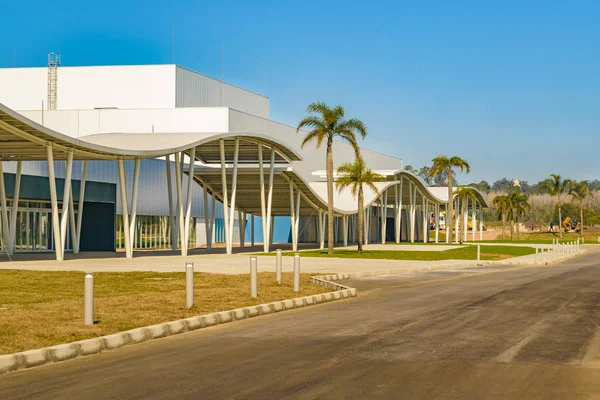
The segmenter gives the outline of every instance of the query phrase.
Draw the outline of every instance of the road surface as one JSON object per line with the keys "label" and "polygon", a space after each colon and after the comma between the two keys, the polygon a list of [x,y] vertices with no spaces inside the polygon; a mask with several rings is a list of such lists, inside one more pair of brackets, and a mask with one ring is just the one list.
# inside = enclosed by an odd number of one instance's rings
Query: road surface
{"label": "road surface", "polygon": [[0,399],[350,399],[481,399],[485,398],[556,399],[600,398],[600,252],[592,251],[564,264],[550,267],[489,267],[383,277],[346,281],[360,290],[358,298],[252,319],[157,340],[101,354],[0,376]]}

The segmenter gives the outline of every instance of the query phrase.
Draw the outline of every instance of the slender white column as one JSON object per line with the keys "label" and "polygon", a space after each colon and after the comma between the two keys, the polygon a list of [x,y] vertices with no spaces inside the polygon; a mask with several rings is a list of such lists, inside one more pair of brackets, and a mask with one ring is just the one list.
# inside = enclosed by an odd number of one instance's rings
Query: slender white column
{"label": "slender white column", "polygon": [[134,159],[134,173],[133,177],[132,198],[131,204],[130,223],[130,233],[131,253],[132,258],[133,256],[133,243],[135,243],[135,226],[137,214],[137,204],[139,181],[140,159]]}
{"label": "slender white column", "polygon": [[211,187],[211,209],[210,226],[210,230],[208,242],[209,244],[209,248],[212,248],[212,245],[214,237],[215,215],[215,208],[216,197],[214,191]]}
{"label": "slender white column", "polygon": [[294,251],[298,250],[299,235],[300,215],[300,207],[301,195],[300,191],[296,188],[296,200],[295,207],[296,205],[295,216],[295,221],[294,225],[295,229],[296,244],[296,248]]}
{"label": "slender white column", "polygon": [[71,191],[72,163],[73,159],[73,155],[72,151],[67,153],[66,168],[66,173],[64,182],[63,201],[60,225],[61,247],[62,259],[64,259],[64,253],[66,245],[66,241],[67,227],[69,215],[69,207]]}
{"label": "slender white column", "polygon": [[459,199],[460,198],[456,197],[454,211],[455,209],[455,233],[454,237],[455,239],[455,243],[459,243],[460,238],[459,223]]}
{"label": "slender white column", "polygon": [[184,156],[180,153],[176,152],[174,155],[176,172],[176,180],[177,202],[177,217],[176,221],[177,229],[176,228],[177,233],[175,239],[175,247],[180,240],[183,249],[185,236],[184,231],[183,199],[182,182],[182,165],[180,159]]}
{"label": "slender white column", "polygon": [[259,141],[258,148],[259,177],[260,194],[261,200],[261,216],[263,235],[263,249],[266,254],[269,250],[268,241],[267,242],[268,235],[267,237],[268,232],[266,226],[267,226],[266,205],[264,175],[263,146]]}
{"label": "slender white column", "polygon": [[416,188],[414,188],[412,183],[411,181],[409,186],[410,204],[410,239],[411,243],[414,243],[415,239],[415,212],[416,192]]}
{"label": "slender white column", "polygon": [[192,193],[194,178],[195,157],[196,147],[193,147],[190,151],[190,160],[188,178],[188,182],[186,204],[185,227],[185,239],[182,243],[182,255],[186,257],[188,253],[191,215],[192,199]]}
{"label": "slender white column", "polygon": [[477,206],[477,202],[474,200],[473,200],[471,205],[472,207],[472,241],[475,241],[477,229],[476,210]]}
{"label": "slender white column", "polygon": [[423,213],[422,217],[423,221],[423,227],[422,225],[423,235],[423,243],[427,243],[428,241],[429,232],[428,215],[428,201],[423,197],[422,203]]}
{"label": "slender white column", "polygon": [[168,192],[169,221],[170,232],[170,236],[172,251],[177,251],[177,232],[174,212],[173,199],[173,195],[171,169],[171,164],[170,155],[167,155],[165,159],[166,163],[166,169]]}
{"label": "slender white column", "polygon": [[369,236],[368,231],[369,233],[369,223],[370,207],[368,207],[364,210],[358,212],[363,212],[364,215],[363,220],[363,228],[364,232],[363,243],[364,245],[368,244],[368,240]]}
{"label": "slender white column", "polygon": [[387,190],[384,190],[382,196],[381,228],[381,243],[384,244],[386,243],[387,217],[387,207],[388,203],[387,198]]}
{"label": "slender white column", "polygon": [[[126,187],[125,172],[124,163],[123,159],[118,159],[119,178],[119,182],[121,199],[122,215],[124,235],[126,255],[126,258],[132,258],[133,244],[131,240],[129,219],[128,208],[128,204]],[[135,230],[135,227],[131,228]]]}
{"label": "slender white column", "polygon": [[12,249],[11,244],[9,222],[8,217],[7,200],[5,188],[5,183],[3,169],[2,161],[0,159],[0,199],[2,231],[2,237],[3,245],[7,254],[12,254]]}
{"label": "slender white column", "polygon": [[10,219],[9,242],[9,247],[7,247],[7,252],[10,256],[14,251],[16,243],[16,225],[17,221],[18,207],[20,195],[20,191],[22,168],[22,161],[17,161],[17,166],[13,199],[13,205],[11,214]]}
{"label": "slender white column", "polygon": [[[267,221],[271,221],[272,206],[273,188],[274,171],[275,159],[275,151],[271,148],[270,166],[269,177],[269,183],[267,203]],[[269,238],[269,243],[270,245],[273,235],[272,228],[269,224],[267,234],[267,238]],[[270,250],[268,247],[266,252],[269,252]]]}
{"label": "slender white column", "polygon": [[211,248],[210,247],[209,242],[210,244],[210,240],[209,236],[210,232],[209,213],[208,195],[208,191],[206,183],[204,183],[202,188],[203,192],[204,212],[205,232],[207,249]]}
{"label": "slender white column", "polygon": [[435,243],[439,243],[439,235],[440,229],[439,225],[440,213],[440,204],[436,202],[435,207]]}
{"label": "slender white column", "polygon": [[401,239],[401,231],[402,209],[403,183],[403,176],[401,176],[400,179],[399,189],[396,185],[396,194],[399,191],[396,201],[396,208],[395,229],[395,237],[396,243],[400,243]]}
{"label": "slender white column", "polygon": [[220,151],[221,171],[223,198],[224,216],[225,240],[226,240],[226,253],[230,255],[230,243],[231,237],[229,231],[229,215],[227,187],[226,168],[225,157],[224,140],[220,139],[219,143],[220,147]]}
{"label": "slender white column", "polygon": [[292,181],[289,181],[289,185],[290,207],[290,219],[291,227],[292,247],[293,251],[297,251],[297,242],[295,224],[296,223],[294,197],[294,189]]}
{"label": "slender white column", "polygon": [[465,200],[464,210],[463,221],[463,242],[467,242],[468,238],[468,219],[469,201],[469,197],[466,197]]}
{"label": "slender white column", "polygon": [[226,254],[232,254],[233,243],[234,235],[234,227],[235,211],[236,203],[237,181],[238,170],[239,148],[239,140],[237,137],[234,142],[234,155],[232,176],[231,197],[231,211],[229,225],[229,248]]}
{"label": "slender white column", "polygon": [[318,219],[318,229],[319,237],[320,249],[324,249],[324,229],[323,212],[319,210]]}
{"label": "slender white column", "polygon": [[348,245],[348,215],[344,215],[342,218],[343,238],[343,243],[344,247],[347,247]]}

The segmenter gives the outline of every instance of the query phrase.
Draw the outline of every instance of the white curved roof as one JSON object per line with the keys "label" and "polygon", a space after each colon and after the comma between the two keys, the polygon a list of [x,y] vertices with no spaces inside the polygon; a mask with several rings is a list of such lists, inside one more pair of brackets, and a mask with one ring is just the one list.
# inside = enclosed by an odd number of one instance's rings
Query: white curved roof
{"label": "white curved roof", "polygon": [[[295,128],[252,116],[244,116],[254,120],[245,125],[240,124],[230,132],[106,133],[86,136],[78,139],[47,128],[0,104],[0,160],[6,161],[27,160],[46,160],[46,146],[51,146],[55,151],[55,159],[65,159],[67,152],[74,152],[74,159],[112,159],[155,158],[182,151],[190,154],[189,150],[196,146],[196,165],[195,178],[201,185],[208,185],[217,196],[222,199],[219,141],[224,138],[228,176],[232,174],[231,162],[233,157],[234,139],[239,139],[239,163],[247,167],[240,170],[245,179],[238,179],[237,206],[242,210],[252,213],[260,213],[260,197],[257,164],[258,143],[267,148],[272,148],[276,153],[277,174],[274,181],[273,215],[290,215],[289,181],[301,191],[303,199],[301,203],[301,215],[313,214],[315,209],[327,210],[327,194],[326,183],[317,171],[323,169],[325,161],[325,145],[318,149],[314,145],[300,146],[305,132],[297,133]],[[368,188],[364,188],[365,206],[373,204],[385,193],[388,197],[388,204],[394,204],[395,192],[401,177],[404,184],[402,192],[403,205],[409,202],[408,181],[418,189],[417,205],[425,199],[434,203],[444,203],[447,195],[443,192],[444,188],[428,188],[414,175],[402,169],[401,160],[366,149],[361,149],[362,154],[369,168],[388,171],[390,181],[376,183],[379,194]],[[337,214],[353,214],[357,212],[357,203],[349,188],[341,191],[335,190],[334,207]],[[347,144],[336,140],[334,144],[334,160],[336,166],[354,160],[354,149]],[[264,161],[269,163],[269,153],[264,151]],[[485,206],[482,197],[479,202]],[[268,175],[268,165],[264,171]]]}

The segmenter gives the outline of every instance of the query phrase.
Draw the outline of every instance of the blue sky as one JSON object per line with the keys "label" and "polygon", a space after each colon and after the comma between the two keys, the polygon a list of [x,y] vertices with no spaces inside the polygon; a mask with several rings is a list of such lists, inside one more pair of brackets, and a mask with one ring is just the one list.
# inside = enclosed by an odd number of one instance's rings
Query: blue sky
{"label": "blue sky", "polygon": [[48,51],[61,52],[63,65],[170,63],[172,58],[171,31],[175,24],[175,63],[219,78],[221,74],[221,47],[225,46],[224,80],[270,96],[273,118],[294,126],[304,114],[305,105],[317,100],[345,106],[348,115],[362,119],[370,129],[364,146],[403,158],[404,163],[422,167],[438,154],[459,155],[471,162],[472,174],[458,179],[464,183],[485,179],[491,182],[503,177],[537,181],[554,172],[576,179],[600,178],[600,168],[598,128],[600,124],[600,1],[375,1],[371,2],[333,1],[112,1],[91,2],[87,1],[15,1],[3,5],[3,14],[10,17],[0,25],[0,67],[12,67],[16,49],[18,66],[44,66]]}

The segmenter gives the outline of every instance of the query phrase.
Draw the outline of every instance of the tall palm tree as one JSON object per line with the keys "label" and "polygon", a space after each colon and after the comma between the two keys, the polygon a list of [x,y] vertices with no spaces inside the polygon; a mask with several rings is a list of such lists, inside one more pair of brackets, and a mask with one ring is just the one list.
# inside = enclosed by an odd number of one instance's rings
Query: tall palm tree
{"label": "tall palm tree", "polygon": [[433,178],[438,175],[446,174],[448,178],[448,202],[446,206],[446,236],[449,243],[452,243],[452,225],[451,221],[454,212],[453,207],[453,168],[460,168],[461,172],[466,170],[466,174],[470,172],[470,166],[467,161],[457,156],[449,157],[444,155],[440,155],[432,160],[433,164],[429,172],[429,176]]}
{"label": "tall palm tree", "polygon": [[526,215],[526,212],[532,207],[528,201],[530,196],[526,194],[517,189],[512,191],[508,196],[510,208],[509,209],[509,213],[511,220],[511,241],[513,237],[513,229],[512,227],[516,227],[516,232],[517,240],[521,239],[520,238],[520,233],[519,224],[520,218]]}
{"label": "tall palm tree", "polygon": [[339,105],[332,108],[321,102],[311,103],[307,108],[307,112],[310,114],[300,121],[297,128],[297,132],[306,127],[310,129],[302,141],[302,148],[309,142],[316,141],[316,146],[318,149],[325,140],[327,144],[326,157],[326,170],[328,205],[328,254],[333,256],[334,240],[334,209],[333,198],[334,194],[333,171],[333,142],[334,138],[338,138],[348,142],[354,149],[357,154],[359,151],[356,135],[359,134],[364,139],[367,134],[367,129],[363,122],[357,119],[344,119],[345,112],[343,107]]}
{"label": "tall palm tree", "polygon": [[496,210],[498,219],[502,219],[502,240],[505,240],[505,230],[506,220],[509,213],[510,205],[510,201],[509,196],[505,195],[496,196],[493,200],[493,205]]}
{"label": "tall palm tree", "polygon": [[[465,186],[460,186],[454,191],[454,195],[460,199],[461,208],[462,208],[461,214],[464,218],[464,216],[467,212],[467,200],[473,198],[474,198],[474,194],[473,189]],[[460,242],[460,238],[465,235],[467,228],[466,224],[464,224],[464,220],[463,218],[463,223],[458,224],[462,228],[461,231],[456,233]],[[457,217],[458,219],[458,214]]]}
{"label": "tall palm tree", "polygon": [[358,249],[358,254],[362,253],[364,231],[363,227],[364,209],[364,198],[363,187],[366,186],[372,189],[375,193],[379,193],[379,191],[373,182],[378,182],[385,181],[385,177],[374,172],[366,167],[365,162],[358,153],[354,163],[344,163],[337,168],[339,176],[335,183],[339,192],[345,188],[350,187],[352,195],[358,199],[358,219],[357,223]]}
{"label": "tall palm tree", "polygon": [[562,195],[567,191],[571,183],[571,179],[562,178],[561,175],[555,174],[551,174],[551,178],[546,179],[540,183],[540,189],[548,194],[557,198],[557,203],[559,218],[559,235],[562,239],[562,220],[561,199]]}
{"label": "tall palm tree", "polygon": [[585,180],[578,183],[576,182],[572,182],[568,194],[572,196],[574,200],[578,201],[580,209],[580,235],[583,236],[584,232],[583,233],[584,228],[583,209],[583,202],[585,198],[591,195],[591,192],[589,188],[589,184],[587,180]]}

